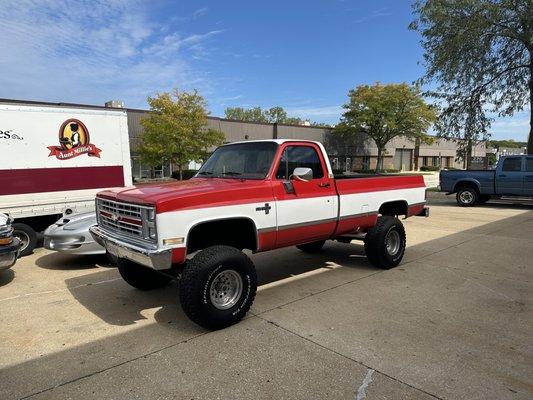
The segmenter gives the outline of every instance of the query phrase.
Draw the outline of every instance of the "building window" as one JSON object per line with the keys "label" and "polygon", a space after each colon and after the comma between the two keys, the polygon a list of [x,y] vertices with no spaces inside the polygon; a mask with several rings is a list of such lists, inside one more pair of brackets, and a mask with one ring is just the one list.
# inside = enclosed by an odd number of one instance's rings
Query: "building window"
{"label": "building window", "polygon": [[363,156],[362,163],[363,169],[366,170],[370,169],[370,156]]}

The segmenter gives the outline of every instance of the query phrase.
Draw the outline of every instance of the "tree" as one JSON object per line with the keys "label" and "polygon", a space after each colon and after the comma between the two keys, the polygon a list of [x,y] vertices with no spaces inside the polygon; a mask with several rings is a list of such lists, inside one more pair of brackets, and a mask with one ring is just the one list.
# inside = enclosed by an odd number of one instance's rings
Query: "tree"
{"label": "tree", "polygon": [[340,122],[333,132],[351,140],[362,133],[374,140],[378,150],[376,172],[382,170],[382,157],[386,144],[395,137],[402,136],[418,140],[428,141],[426,133],[431,124],[436,120],[436,113],[433,107],[425,103],[419,89],[408,85],[404,83],[384,85],[377,83],[373,85],[362,85],[353,90],[349,91],[349,102],[343,106],[346,110]]}
{"label": "tree", "polygon": [[[251,122],[270,123],[275,123],[293,125],[304,125],[305,120],[298,117],[289,117],[286,111],[281,106],[276,106],[264,111],[261,107],[255,107],[247,109],[240,107],[229,107],[225,109],[225,115],[227,119]],[[311,125],[317,127],[330,126],[327,124],[312,122]]]}
{"label": "tree", "polygon": [[237,120],[241,121],[252,122],[257,122],[268,123],[267,118],[263,110],[259,107],[255,107],[247,109],[240,107],[229,107],[225,109],[225,115],[227,119]]}
{"label": "tree", "polygon": [[[426,73],[419,83],[436,86],[432,93],[443,101],[446,116],[440,123],[441,134],[474,141],[482,134],[487,137],[486,133],[491,121],[484,112],[495,113],[499,116],[510,116],[523,109],[529,102],[530,116],[530,128],[528,146],[528,153],[533,155],[533,58],[533,0],[416,0],[413,6],[415,19],[410,25],[410,29],[419,31],[422,35]],[[473,122],[462,130],[454,129],[453,124],[461,120]],[[450,127],[450,134],[444,131]]]}
{"label": "tree", "polygon": [[161,165],[161,163],[170,161],[178,167],[181,181],[183,177],[183,165],[191,161],[201,162],[205,157],[209,148],[219,145],[225,140],[222,132],[207,128],[207,115],[205,99],[196,90],[191,92],[181,92],[176,89],[173,93],[166,93],[157,94],[153,97],[148,97],[148,103],[151,111],[147,117],[140,120],[144,130],[140,137],[140,142],[138,150],[142,161],[152,166]]}

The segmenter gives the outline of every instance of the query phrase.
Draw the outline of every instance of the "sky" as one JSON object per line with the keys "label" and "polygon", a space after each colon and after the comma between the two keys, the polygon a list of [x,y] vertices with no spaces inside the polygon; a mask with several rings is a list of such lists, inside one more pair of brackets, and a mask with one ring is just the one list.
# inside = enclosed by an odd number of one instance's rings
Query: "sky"
{"label": "sky", "polygon": [[[101,105],[111,99],[122,100],[128,108],[147,108],[146,96],[176,88],[184,90],[197,89],[206,98],[211,116],[223,116],[225,107],[283,106],[291,116],[334,124],[338,121],[349,90],[361,84],[406,82],[411,83],[424,74],[419,34],[406,28],[411,20],[411,0],[271,0],[267,1],[233,0],[222,1],[118,0],[0,0],[0,98],[91,104]],[[493,139],[526,140],[529,129],[528,110],[509,118],[497,118],[492,127]]]}

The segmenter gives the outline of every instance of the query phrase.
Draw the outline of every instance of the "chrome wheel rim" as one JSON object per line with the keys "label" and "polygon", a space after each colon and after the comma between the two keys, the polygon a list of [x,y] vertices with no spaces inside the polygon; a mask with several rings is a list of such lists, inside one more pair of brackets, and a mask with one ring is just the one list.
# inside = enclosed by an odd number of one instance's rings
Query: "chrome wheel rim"
{"label": "chrome wheel rim", "polygon": [[26,233],[19,231],[15,231],[13,234],[13,236],[19,239],[21,243],[20,251],[22,252],[22,251],[26,249],[30,241],[29,237]]}
{"label": "chrome wheel rim", "polygon": [[385,240],[386,249],[389,255],[393,256],[397,254],[399,252],[401,244],[400,234],[395,230],[392,230],[387,233]]}
{"label": "chrome wheel rim", "polygon": [[460,193],[460,198],[463,203],[468,204],[472,203],[473,199],[473,194],[469,191],[464,191]]}
{"label": "chrome wheel rim", "polygon": [[221,310],[225,310],[231,308],[237,303],[241,296],[243,291],[243,282],[241,276],[234,270],[225,270],[219,273],[213,280],[210,286],[210,300],[214,307]]}

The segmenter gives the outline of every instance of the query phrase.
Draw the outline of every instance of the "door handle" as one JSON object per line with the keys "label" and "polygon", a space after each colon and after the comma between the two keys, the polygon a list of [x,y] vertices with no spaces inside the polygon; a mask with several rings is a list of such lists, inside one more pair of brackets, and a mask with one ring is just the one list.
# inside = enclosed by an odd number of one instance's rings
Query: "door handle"
{"label": "door handle", "polygon": [[323,187],[325,188],[330,187],[330,183],[328,182],[322,182],[324,183],[319,183],[318,185],[319,187]]}
{"label": "door handle", "polygon": [[502,174],[498,175],[498,177],[506,177],[506,175],[505,174]]}

